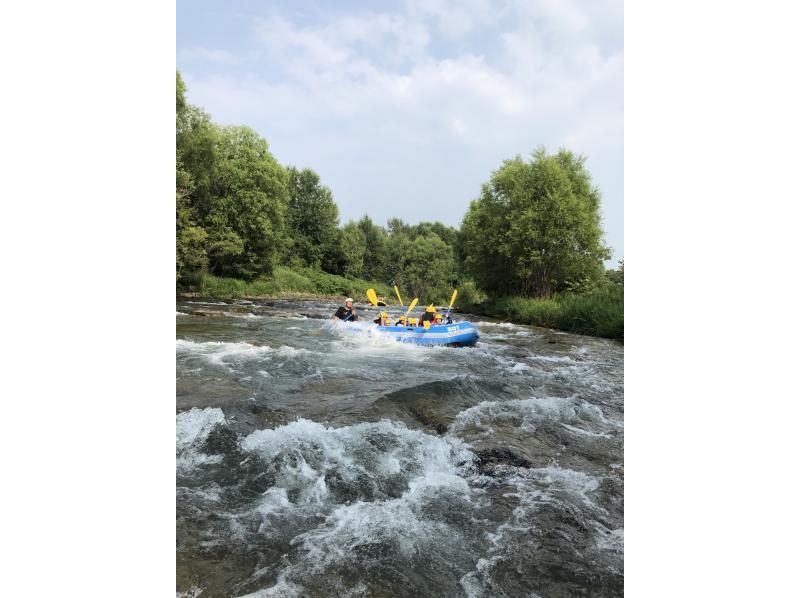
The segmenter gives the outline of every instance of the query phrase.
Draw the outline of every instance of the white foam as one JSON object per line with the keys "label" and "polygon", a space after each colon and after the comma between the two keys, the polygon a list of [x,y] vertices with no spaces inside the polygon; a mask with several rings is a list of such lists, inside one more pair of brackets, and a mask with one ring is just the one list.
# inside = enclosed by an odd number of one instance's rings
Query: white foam
{"label": "white foam", "polygon": [[176,311],[176,316],[187,316],[188,314],[178,311]]}
{"label": "white foam", "polygon": [[225,422],[225,417],[223,411],[219,408],[207,408],[203,409],[193,408],[191,410],[182,412],[176,415],[176,447],[180,450],[184,449],[202,442],[206,439],[211,430],[217,425]]}
{"label": "white foam", "polygon": [[262,360],[274,357],[290,358],[313,353],[307,349],[288,346],[281,346],[276,349],[267,345],[259,346],[244,342],[231,343],[227,342],[212,341],[200,343],[183,339],[176,339],[176,352],[194,354],[203,358],[210,363],[217,365],[229,366],[229,362],[245,360]]}
{"label": "white foam", "polygon": [[521,328],[521,326],[519,325],[507,322],[500,322],[502,323],[483,321],[472,322],[477,327],[490,327],[510,329],[515,328]]}
{"label": "white foam", "polygon": [[[473,571],[464,575],[460,580],[460,584],[464,590],[468,598],[486,598],[493,595],[491,584],[491,571],[496,562],[502,559],[498,556],[487,558],[479,558]],[[530,593],[529,598],[536,595]]]}
{"label": "white foam", "polygon": [[179,352],[199,354],[210,357],[216,357],[215,361],[219,361],[226,356],[232,356],[255,357],[265,355],[275,350],[266,345],[262,346],[256,346],[249,343],[243,342],[232,343],[219,341],[197,342],[183,339],[176,339],[176,350]]}
{"label": "white foam", "polygon": [[533,478],[548,485],[552,488],[557,488],[568,492],[579,497],[586,503],[593,504],[588,495],[596,490],[600,484],[600,480],[596,477],[583,472],[554,466],[542,468],[534,468],[520,471],[520,478],[527,479]]}
{"label": "white foam", "polygon": [[286,581],[285,574],[280,576],[275,585],[268,588],[262,589],[255,592],[240,596],[239,598],[295,598],[303,595],[303,588],[293,583]]}
{"label": "white foam", "polygon": [[395,546],[400,554],[409,557],[418,552],[418,546],[423,545],[439,534],[446,536],[451,532],[446,524],[425,518],[413,497],[405,495],[400,498],[377,503],[360,501],[350,505],[341,506],[328,516],[324,526],[301,534],[293,540],[292,544],[299,544],[305,552],[302,562],[317,572],[338,562],[350,560],[354,551],[361,546],[379,543]]}
{"label": "white foam", "polygon": [[187,301],[188,304],[205,305],[231,305],[228,303],[224,302],[202,301]]}
{"label": "white foam", "polygon": [[286,489],[273,487],[263,493],[264,498],[259,503],[255,510],[265,517],[273,513],[278,512],[290,506],[290,502],[288,498],[288,494]]}
{"label": "white foam", "polygon": [[193,408],[188,411],[182,412],[176,415],[176,466],[178,470],[185,471],[203,465],[222,461],[222,455],[207,455],[197,450],[207,438],[209,434],[217,425],[225,423],[225,416],[220,408],[207,408],[203,409]]}
{"label": "white foam", "polygon": [[[323,525],[297,535],[291,543],[301,548],[301,554],[282,570],[277,585],[249,596],[277,595],[278,588],[287,589],[288,579],[302,579],[339,562],[352,560],[355,549],[377,543],[391,544],[401,554],[411,557],[417,553],[420,545],[433,543],[437,536],[452,538],[455,533],[447,524],[429,519],[424,508],[431,501],[441,497],[470,499],[472,492],[467,481],[474,456],[459,439],[430,435],[387,420],[334,428],[302,418],[283,426],[253,432],[239,442],[242,449],[259,455],[270,470],[274,485],[266,491],[252,513],[265,519],[258,532],[268,534],[275,528],[266,522],[269,517],[300,516],[304,518],[326,514]],[[366,488],[370,501],[361,497],[349,504],[339,504],[325,480],[329,477],[350,483],[352,488]],[[387,484],[394,486],[401,495],[382,499],[378,498]]]}
{"label": "white foam", "polygon": [[598,549],[622,553],[624,550],[624,528],[619,528],[613,530],[602,532],[599,534],[596,540],[596,545]]}
{"label": "white foam", "polygon": [[262,513],[271,514],[286,509],[327,504],[329,492],[325,476],[334,475],[355,485],[357,480],[371,480],[378,487],[390,479],[406,479],[406,501],[418,498],[432,489],[444,486],[468,493],[467,483],[459,474],[464,466],[471,463],[474,457],[464,444],[456,439],[433,436],[387,420],[373,423],[364,423],[341,428],[332,428],[304,419],[299,419],[284,426],[253,432],[239,442],[243,450],[258,453],[275,471],[275,488],[291,490],[293,501],[288,503],[288,495],[277,490],[267,492],[259,507]]}
{"label": "white foam", "polygon": [[467,431],[477,431],[487,435],[494,432],[493,425],[513,424],[528,432],[534,432],[539,424],[544,420],[556,421],[562,424],[579,424],[585,422],[596,424],[609,424],[600,408],[575,397],[546,397],[519,400],[482,402],[457,414],[449,429],[450,434],[458,434]]}
{"label": "white foam", "polygon": [[336,334],[340,340],[332,342],[334,349],[346,359],[350,358],[360,360],[367,356],[371,357],[379,355],[398,357],[415,361],[424,361],[430,358],[431,351],[447,350],[443,347],[433,346],[424,346],[413,343],[398,342],[396,337],[388,333],[375,329],[372,323],[364,322],[346,323],[330,320],[322,322],[323,327]]}
{"label": "white foam", "polygon": [[561,426],[568,430],[580,435],[601,438],[611,438],[610,434],[602,432],[594,432],[576,427],[565,423],[561,423]]}
{"label": "white foam", "polygon": [[533,354],[528,357],[534,361],[546,362],[555,363],[575,363],[575,360],[567,356],[541,355]]}

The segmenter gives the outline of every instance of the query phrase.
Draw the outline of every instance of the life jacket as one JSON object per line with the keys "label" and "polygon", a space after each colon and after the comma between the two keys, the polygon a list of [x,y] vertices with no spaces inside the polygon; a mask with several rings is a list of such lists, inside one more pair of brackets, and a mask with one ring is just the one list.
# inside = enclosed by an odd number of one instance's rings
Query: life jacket
{"label": "life jacket", "polygon": [[342,320],[347,321],[356,321],[357,317],[352,310],[348,310],[344,307],[340,306],[335,314],[336,317]]}

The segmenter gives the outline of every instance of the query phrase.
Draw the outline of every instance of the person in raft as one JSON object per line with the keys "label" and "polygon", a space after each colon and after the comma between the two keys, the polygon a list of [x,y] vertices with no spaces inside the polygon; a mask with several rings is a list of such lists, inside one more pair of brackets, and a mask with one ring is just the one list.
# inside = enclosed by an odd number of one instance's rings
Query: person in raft
{"label": "person in raft", "polygon": [[431,324],[434,322],[436,314],[436,310],[431,303],[426,309],[420,321],[420,325],[424,325],[425,322],[429,322]]}
{"label": "person in raft", "polygon": [[345,306],[340,306],[336,312],[332,317],[332,319],[339,319],[345,321],[356,321],[358,316],[356,312],[353,307],[353,299],[348,297],[345,301]]}
{"label": "person in raft", "polygon": [[387,312],[381,311],[378,318],[374,319],[373,322],[382,326],[392,326],[391,321]]}

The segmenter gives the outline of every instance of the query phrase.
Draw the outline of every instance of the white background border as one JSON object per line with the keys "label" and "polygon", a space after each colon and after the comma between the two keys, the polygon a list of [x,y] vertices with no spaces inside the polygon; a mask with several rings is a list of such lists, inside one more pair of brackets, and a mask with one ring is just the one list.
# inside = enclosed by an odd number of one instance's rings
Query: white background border
{"label": "white background border", "polygon": [[[4,589],[7,595],[170,596],[175,588],[174,400],[174,142],[175,12],[173,4],[155,1],[122,4],[98,1],[18,3],[0,14],[0,43],[3,57],[2,150],[3,339],[2,416]],[[631,596],[785,595],[796,590],[797,433],[798,256],[798,14],[794,3],[673,2],[658,4],[628,2],[625,11],[626,301],[626,588]]]}

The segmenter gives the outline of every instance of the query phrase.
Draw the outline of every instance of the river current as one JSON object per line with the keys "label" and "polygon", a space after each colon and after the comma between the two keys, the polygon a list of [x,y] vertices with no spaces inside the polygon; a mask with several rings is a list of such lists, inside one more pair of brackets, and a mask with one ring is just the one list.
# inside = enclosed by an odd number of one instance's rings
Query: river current
{"label": "river current", "polygon": [[[176,425],[177,595],[182,597],[355,596],[621,596],[623,592],[623,346],[616,342],[458,314],[456,319],[474,322],[482,335],[475,348],[435,348],[407,345],[328,320],[337,307],[334,303],[287,301],[208,301],[178,300],[176,317],[177,401]],[[360,307],[362,316],[375,313],[372,307]]]}

